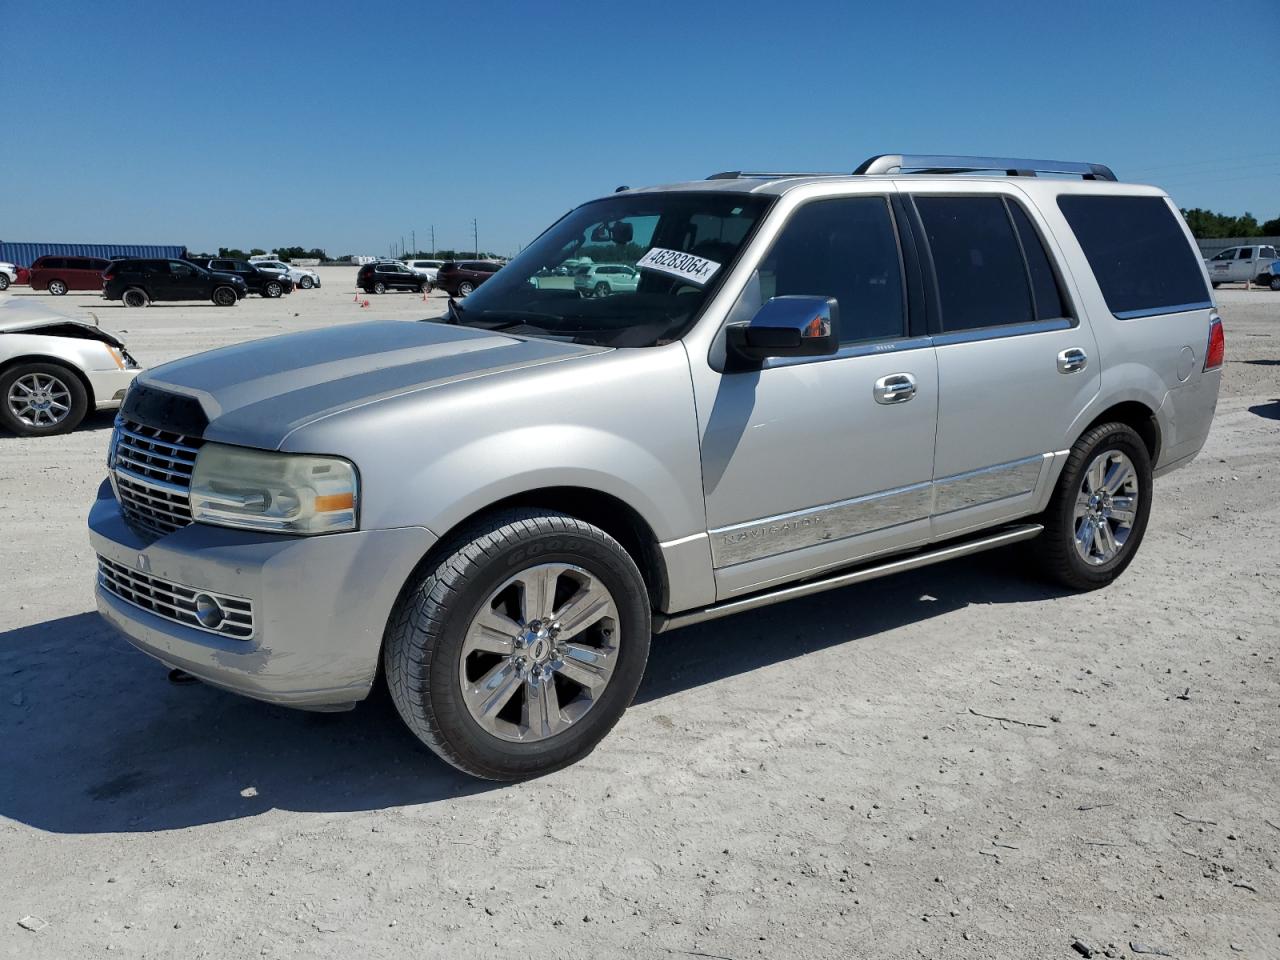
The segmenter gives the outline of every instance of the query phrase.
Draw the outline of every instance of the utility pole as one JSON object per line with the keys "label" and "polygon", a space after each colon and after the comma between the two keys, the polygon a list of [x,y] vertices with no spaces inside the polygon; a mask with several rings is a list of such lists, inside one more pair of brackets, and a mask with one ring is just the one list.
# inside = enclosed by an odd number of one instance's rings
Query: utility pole
{"label": "utility pole", "polygon": [[416,242],[416,232],[411,229],[411,242],[412,248],[411,252],[416,256],[418,252]]}
{"label": "utility pole", "polygon": [[478,246],[478,228],[476,219],[473,217],[473,239],[474,255],[478,260],[480,257],[480,252]]}
{"label": "utility pole", "polygon": [[431,228],[431,254],[432,258],[435,258],[436,252],[436,242],[435,235],[434,226],[432,223]]}

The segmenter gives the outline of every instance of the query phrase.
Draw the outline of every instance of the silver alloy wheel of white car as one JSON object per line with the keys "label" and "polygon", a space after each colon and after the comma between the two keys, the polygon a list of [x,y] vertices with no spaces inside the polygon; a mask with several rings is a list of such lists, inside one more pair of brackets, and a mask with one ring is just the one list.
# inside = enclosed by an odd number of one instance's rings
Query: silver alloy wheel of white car
{"label": "silver alloy wheel of white car", "polygon": [[504,741],[529,742],[548,739],[576,724],[598,702],[612,676],[618,657],[620,639],[618,608],[611,594],[601,581],[579,566],[562,563],[546,563],[527,568],[504,581],[486,600],[467,628],[459,664],[459,682],[468,713],[488,733]]}
{"label": "silver alloy wheel of white car", "polygon": [[1076,497],[1074,542],[1077,553],[1088,564],[1098,566],[1113,560],[1124,548],[1137,515],[1140,495],[1137,471],[1127,455],[1115,449],[1098,453],[1084,472],[1081,485]]}
{"label": "silver alloy wheel of white car", "polygon": [[33,372],[17,378],[11,385],[6,400],[10,412],[19,421],[27,426],[46,428],[59,424],[69,415],[72,405],[71,389],[59,378],[47,373]]}
{"label": "silver alloy wheel of white car", "polygon": [[300,280],[298,285],[303,289],[311,289],[313,285],[313,281],[310,276],[304,275]]}

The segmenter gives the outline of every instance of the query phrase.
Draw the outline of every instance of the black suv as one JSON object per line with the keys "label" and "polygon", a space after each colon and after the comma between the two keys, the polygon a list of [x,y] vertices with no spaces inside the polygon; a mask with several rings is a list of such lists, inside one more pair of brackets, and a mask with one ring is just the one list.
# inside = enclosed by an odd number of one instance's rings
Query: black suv
{"label": "black suv", "polygon": [[220,306],[233,306],[248,293],[245,280],[233,274],[212,272],[186,260],[139,259],[113,260],[104,272],[103,298],[109,300],[123,300],[125,307],[142,307],[156,301],[209,300]]}
{"label": "black suv", "polygon": [[381,261],[370,264],[364,264],[357,273],[357,285],[367,293],[380,294],[393,289],[409,290],[427,293],[433,288],[428,278],[411,270],[404,264],[398,261]]}
{"label": "black suv", "polygon": [[268,298],[277,298],[294,290],[294,283],[289,277],[273,272],[260,269],[249,261],[234,259],[212,259],[199,263],[213,272],[231,274],[241,277],[245,282],[248,292]]}

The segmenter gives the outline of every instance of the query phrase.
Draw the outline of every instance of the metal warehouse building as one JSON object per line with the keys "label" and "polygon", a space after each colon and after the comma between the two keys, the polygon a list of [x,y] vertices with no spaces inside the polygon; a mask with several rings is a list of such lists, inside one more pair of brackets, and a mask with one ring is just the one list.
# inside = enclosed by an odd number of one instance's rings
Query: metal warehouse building
{"label": "metal warehouse building", "polygon": [[53,255],[95,257],[106,259],[121,257],[165,258],[184,258],[187,251],[184,245],[71,244],[59,243],[20,243],[0,241],[0,261],[12,263],[17,266],[28,267],[39,257]]}

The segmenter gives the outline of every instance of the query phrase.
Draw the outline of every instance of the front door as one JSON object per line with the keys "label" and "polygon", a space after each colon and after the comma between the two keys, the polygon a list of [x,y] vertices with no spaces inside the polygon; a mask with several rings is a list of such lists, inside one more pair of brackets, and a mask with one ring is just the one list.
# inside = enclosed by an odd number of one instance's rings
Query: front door
{"label": "front door", "polygon": [[882,552],[923,542],[927,537],[938,384],[934,352],[926,338],[909,338],[903,266],[890,202],[882,195],[815,199],[795,209],[732,311],[734,318],[749,318],[768,298],[786,295],[817,295],[837,298],[842,346],[837,356],[766,361],[763,369],[695,377],[703,466],[704,491],[718,597],[722,599]]}
{"label": "front door", "polygon": [[177,300],[193,300],[206,299],[212,291],[206,289],[205,275],[193,265],[183,261],[172,260],[167,261],[168,273],[165,289],[165,298]]}
{"label": "front door", "polygon": [[935,338],[940,388],[934,471],[934,536],[940,538],[1028,513],[1051,473],[1050,462],[1061,449],[1075,419],[1098,391],[1100,359],[1090,328],[1079,323],[1043,239],[1050,234],[1015,195],[996,192],[961,197],[940,192],[912,196],[923,228],[926,263],[932,263],[939,313]]}

